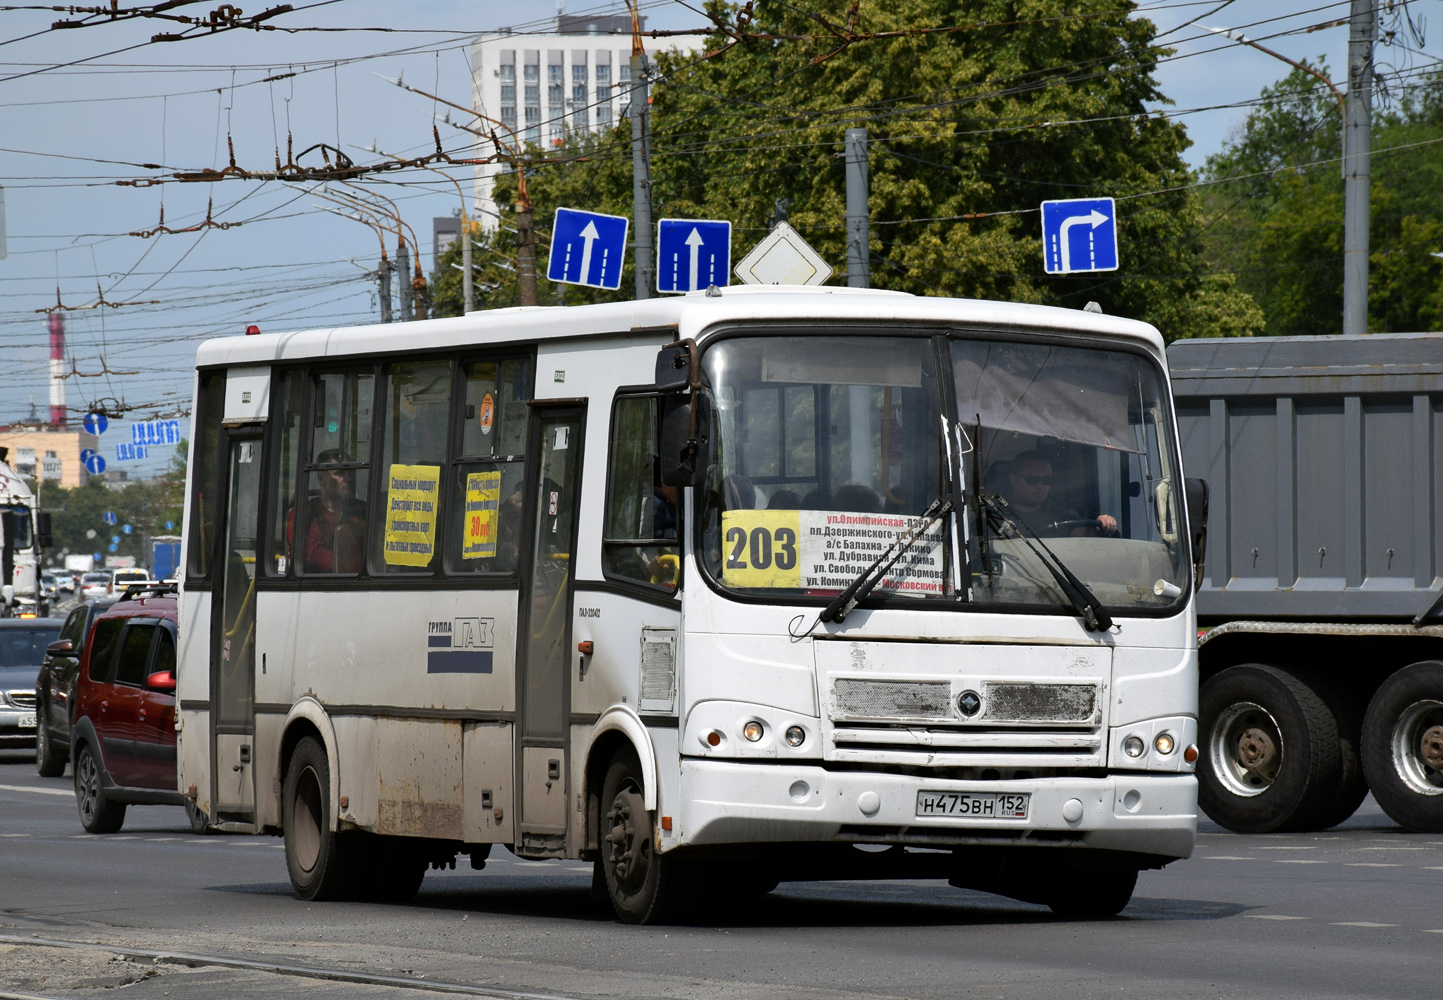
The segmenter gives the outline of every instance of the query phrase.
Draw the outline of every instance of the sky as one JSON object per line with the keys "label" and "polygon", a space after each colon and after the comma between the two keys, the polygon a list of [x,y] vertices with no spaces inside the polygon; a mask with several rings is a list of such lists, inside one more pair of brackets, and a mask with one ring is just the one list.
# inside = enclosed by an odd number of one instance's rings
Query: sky
{"label": "sky", "polygon": [[[229,134],[239,167],[271,170],[292,134],[295,152],[326,142],[360,163],[430,151],[438,106],[389,82],[402,73],[405,83],[466,106],[471,102],[467,42],[481,30],[549,31],[556,8],[547,0],[431,0],[401,4],[379,0],[314,0],[265,23],[296,32],[235,30],[170,42],[150,42],[152,35],[181,27],[146,18],[65,30],[45,30],[61,15],[50,9],[0,10],[0,187],[4,188],[8,256],[0,262],[0,423],[48,413],[48,308],[113,305],[66,312],[68,350],[75,362],[66,393],[73,410],[102,399],[124,404],[137,419],[180,415],[189,407],[195,346],[209,337],[239,335],[252,323],[265,332],[376,322],[377,235],[367,227],[332,213],[312,185],[242,181],[137,186],[115,182],[227,165]],[[1204,29],[1234,28],[1294,59],[1323,59],[1341,88],[1347,41],[1347,24],[1305,30],[1348,17],[1348,0],[1143,0],[1136,15],[1152,19],[1176,53],[1159,64],[1156,79],[1194,141],[1186,159],[1199,167],[1246,118],[1248,101],[1290,69],[1274,58]],[[431,271],[431,219],[460,209],[455,183],[427,171],[408,171],[367,184],[391,200],[418,238]],[[1377,56],[1381,70],[1415,72],[1443,47],[1403,31]],[[100,448],[113,467],[147,476],[165,465],[167,448],[142,461],[117,460],[114,446],[131,440],[126,420],[112,421]],[[704,19],[679,0],[642,0],[649,28],[699,28]],[[621,0],[569,0],[566,13],[623,13]],[[468,135],[443,121],[437,124],[445,150],[464,157]],[[1414,24],[1435,12],[1441,0],[1412,0]],[[162,224],[176,230],[214,223],[194,232],[137,236]],[[447,171],[469,194],[469,166]],[[845,0],[813,0],[845,10]],[[200,4],[175,13],[209,12]]]}

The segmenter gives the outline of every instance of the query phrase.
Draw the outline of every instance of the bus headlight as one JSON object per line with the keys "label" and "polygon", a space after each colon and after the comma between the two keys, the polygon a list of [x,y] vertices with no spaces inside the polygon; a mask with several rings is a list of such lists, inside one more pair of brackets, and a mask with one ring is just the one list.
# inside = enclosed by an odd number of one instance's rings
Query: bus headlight
{"label": "bus headlight", "polygon": [[795,748],[801,746],[806,737],[805,731],[799,726],[794,725],[787,729],[785,735],[786,741],[789,746]]}
{"label": "bus headlight", "polygon": [[743,736],[749,741],[754,743],[760,741],[764,734],[764,726],[759,722],[754,720],[745,724],[742,731]]}
{"label": "bus headlight", "polygon": [[1154,745],[1156,750],[1163,755],[1168,755],[1172,753],[1175,748],[1175,740],[1171,733],[1164,732],[1160,734],[1155,738]]}
{"label": "bus headlight", "polygon": [[1136,758],[1141,756],[1145,752],[1146,745],[1142,739],[1135,735],[1127,737],[1123,743],[1123,750],[1129,757]]}

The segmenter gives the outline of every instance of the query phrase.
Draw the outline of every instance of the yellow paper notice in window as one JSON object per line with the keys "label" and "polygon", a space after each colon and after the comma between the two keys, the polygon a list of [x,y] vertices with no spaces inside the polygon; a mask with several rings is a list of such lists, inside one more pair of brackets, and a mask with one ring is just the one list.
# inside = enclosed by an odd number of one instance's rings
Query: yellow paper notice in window
{"label": "yellow paper notice in window", "polygon": [[495,557],[497,552],[496,532],[500,492],[501,474],[498,470],[467,474],[462,545],[462,558],[469,560]]}
{"label": "yellow paper notice in window", "polygon": [[740,509],[725,511],[722,515],[723,539],[723,581],[729,586],[741,588],[796,588],[800,587],[799,536],[800,512],[796,510],[761,510]]}
{"label": "yellow paper notice in window", "polygon": [[427,566],[433,557],[438,504],[440,472],[440,466],[392,464],[389,469],[383,544],[384,561],[389,565]]}

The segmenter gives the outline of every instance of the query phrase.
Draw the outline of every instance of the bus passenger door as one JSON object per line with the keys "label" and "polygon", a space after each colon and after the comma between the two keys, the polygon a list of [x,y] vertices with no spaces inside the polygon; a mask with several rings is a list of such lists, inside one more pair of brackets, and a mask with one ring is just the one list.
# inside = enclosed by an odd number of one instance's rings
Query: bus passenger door
{"label": "bus passenger door", "polygon": [[259,498],[261,494],[262,443],[259,430],[230,432],[223,546],[216,565],[217,588],[213,598],[211,669],[211,696],[213,716],[212,770],[214,786],[211,822],[253,822],[255,806],[254,755],[254,683],[256,604],[255,588]]}
{"label": "bus passenger door", "polygon": [[563,856],[567,821],[567,725],[574,556],[580,495],[584,410],[572,405],[564,407],[536,407],[532,417],[538,460],[535,465],[535,515],[518,653],[518,772],[516,777],[518,829],[516,853],[534,856]]}

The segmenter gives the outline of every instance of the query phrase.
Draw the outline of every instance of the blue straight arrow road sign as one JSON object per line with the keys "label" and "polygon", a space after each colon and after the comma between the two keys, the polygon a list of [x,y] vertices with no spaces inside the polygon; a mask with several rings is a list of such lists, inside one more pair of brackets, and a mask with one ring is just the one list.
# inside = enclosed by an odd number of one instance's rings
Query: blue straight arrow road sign
{"label": "blue straight arrow road sign", "polygon": [[118,516],[112,511],[107,511],[103,513],[103,521],[108,525],[116,525],[118,522]]}
{"label": "blue straight arrow road sign", "polygon": [[97,475],[102,474],[106,468],[106,463],[103,457],[97,453],[91,452],[91,454],[82,461],[86,469],[90,474]]}
{"label": "blue straight arrow road sign", "polygon": [[553,222],[552,241],[547,276],[552,282],[573,284],[614,290],[620,286],[629,220],[625,217],[558,208]]}
{"label": "blue straight arrow road sign", "polygon": [[682,293],[704,289],[712,285],[723,286],[727,284],[730,267],[731,223],[727,221],[662,219],[657,226],[657,291],[665,293]]}
{"label": "blue straight arrow road sign", "polygon": [[1060,274],[1117,270],[1118,264],[1115,203],[1112,198],[1047,201],[1041,204],[1043,236],[1044,266],[1047,274]]}
{"label": "blue straight arrow road sign", "polygon": [[98,413],[88,413],[83,420],[83,427],[86,432],[93,435],[99,435],[104,433],[108,426],[108,419],[104,414]]}

